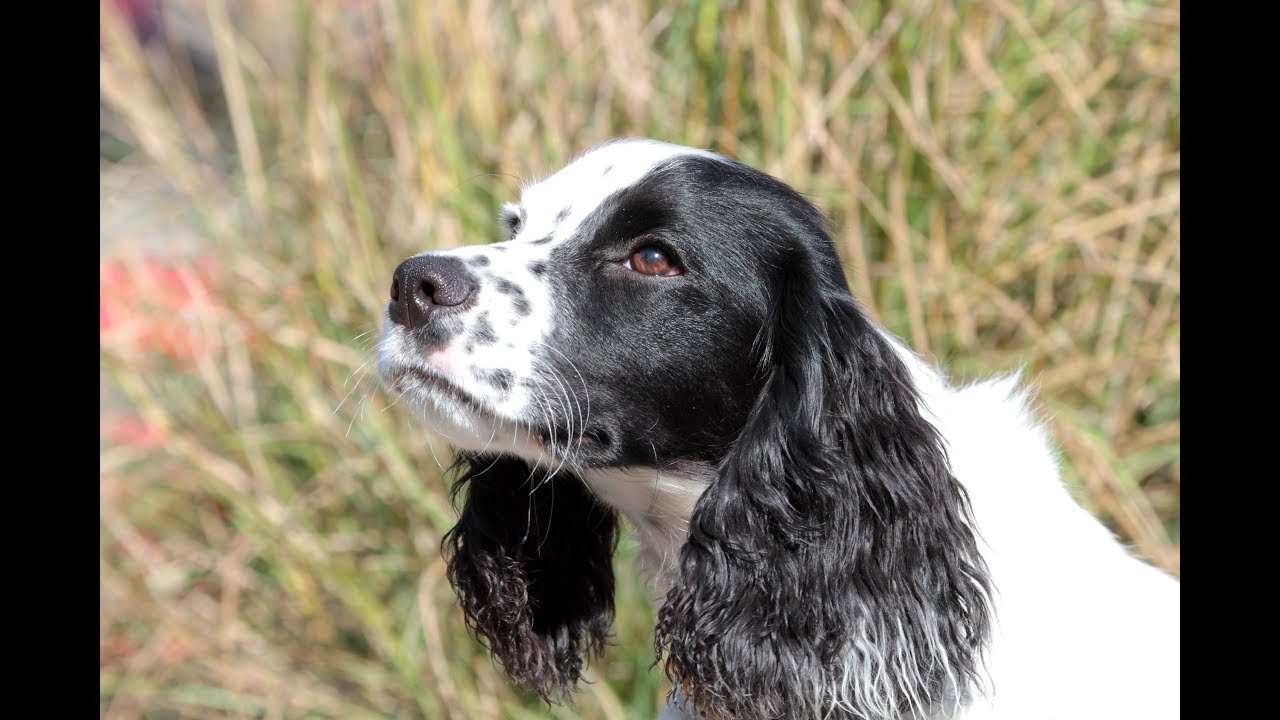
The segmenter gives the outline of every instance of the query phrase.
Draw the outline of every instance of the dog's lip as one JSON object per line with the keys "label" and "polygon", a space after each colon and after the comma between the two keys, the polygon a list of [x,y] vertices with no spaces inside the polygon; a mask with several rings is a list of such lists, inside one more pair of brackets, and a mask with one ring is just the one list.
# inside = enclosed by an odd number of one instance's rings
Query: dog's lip
{"label": "dog's lip", "polygon": [[[459,386],[441,371],[432,367],[406,364],[397,364],[388,368],[384,375],[387,385],[399,392],[411,392],[420,388],[430,392],[439,393],[464,404],[467,408],[483,417],[501,419],[481,401]],[[607,447],[610,443],[608,431],[601,428],[593,428],[580,433],[568,443],[589,447]],[[532,437],[546,448],[567,442],[564,437],[553,443],[551,437],[556,430],[527,426]],[[404,387],[403,382],[407,379],[412,379],[418,387]]]}
{"label": "dog's lip", "polygon": [[412,389],[401,386],[405,378],[412,378],[419,384],[431,390],[442,393],[464,403],[472,410],[486,414],[491,414],[481,402],[442,373],[430,367],[402,364],[397,364],[387,371],[387,384],[397,391],[403,392]]}
{"label": "dog's lip", "polygon": [[[598,425],[575,432],[572,437],[562,436],[565,430],[524,421],[504,418],[454,382],[440,369],[401,362],[387,368],[383,374],[386,385],[399,393],[413,393],[430,397],[445,398],[462,405],[482,422],[491,421],[510,423],[528,434],[530,440],[551,456],[557,457],[567,449],[571,449],[576,462],[592,457],[605,456],[612,452],[614,431],[606,425]],[[578,451],[587,451],[588,457],[576,456]],[[412,381],[407,387],[405,381]]]}

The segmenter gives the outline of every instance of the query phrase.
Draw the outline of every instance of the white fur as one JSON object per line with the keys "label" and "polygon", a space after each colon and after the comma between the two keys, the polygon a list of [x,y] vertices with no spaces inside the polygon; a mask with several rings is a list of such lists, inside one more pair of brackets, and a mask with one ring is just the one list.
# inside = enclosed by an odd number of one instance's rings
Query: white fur
{"label": "white fur", "polygon": [[629,468],[625,469],[584,469],[579,471],[593,491],[608,504],[623,513],[634,529],[640,548],[637,558],[638,568],[646,580],[656,609],[678,576],[678,552],[688,536],[688,524],[695,504],[712,480],[712,468],[699,468],[700,472],[674,473],[654,468]]}
{"label": "white fur", "polygon": [[[722,157],[706,151],[645,139],[628,139],[608,142],[593,146],[547,179],[524,186],[519,207],[526,218],[515,239],[529,241],[551,235],[556,239],[548,247],[554,247],[571,237],[581,223],[608,197],[640,180],[661,162],[681,155],[694,155],[711,158]],[[569,209],[569,215],[558,223],[555,219],[565,207]]]}
{"label": "white fur", "polygon": [[1133,557],[1099,521],[1082,508],[1066,488],[1044,429],[1015,377],[999,378],[961,388],[949,386],[938,371],[890,337],[912,371],[925,411],[944,437],[954,473],[969,494],[980,542],[994,585],[995,630],[987,665],[992,686],[989,698],[980,698],[954,716],[971,720],[1135,720],[1179,717],[1180,588],[1177,580]]}

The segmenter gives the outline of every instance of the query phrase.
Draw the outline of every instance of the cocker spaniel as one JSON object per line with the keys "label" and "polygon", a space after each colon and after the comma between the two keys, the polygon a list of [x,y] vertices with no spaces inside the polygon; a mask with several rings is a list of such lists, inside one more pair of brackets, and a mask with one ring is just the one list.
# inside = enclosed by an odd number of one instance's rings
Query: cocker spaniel
{"label": "cocker spaniel", "polygon": [[416,254],[395,269],[377,363],[384,382],[458,451],[460,519],[445,540],[449,575],[468,623],[514,681],[553,702],[565,698],[608,639],[614,612],[612,559],[623,515],[639,540],[640,566],[655,599],[657,654],[674,685],[662,717],[1071,720],[1173,718],[1179,714],[1179,584],[1165,573],[1140,562],[1070,496],[1044,432],[1013,376],[957,388],[858,308],[821,214],[797,192],[762,172],[709,152],[647,140],[621,140],[594,147],[502,209],[500,243]]}

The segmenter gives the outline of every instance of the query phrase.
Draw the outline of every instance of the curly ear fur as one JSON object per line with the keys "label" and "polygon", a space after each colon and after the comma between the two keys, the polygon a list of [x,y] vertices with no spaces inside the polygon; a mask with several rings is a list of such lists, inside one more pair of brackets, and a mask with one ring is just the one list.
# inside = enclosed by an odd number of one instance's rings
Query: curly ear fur
{"label": "curly ear fur", "polygon": [[977,548],[965,492],[951,473],[940,434],[922,415],[910,372],[852,298],[833,250],[789,250],[776,279],[773,315],[762,330],[759,346],[765,385],[736,444],[720,466],[717,479],[697,503],[680,557],[681,573],[659,614],[657,651],[668,651],[668,674],[708,716],[738,719],[800,717],[888,719],[909,711],[949,706],[980,683],[978,673],[990,629],[989,576]]}
{"label": "curly ear fur", "polygon": [[546,472],[510,456],[463,456],[456,463],[464,469],[452,488],[455,498],[464,486],[469,486],[458,523],[445,537],[443,544],[448,560],[448,577],[458,596],[469,627],[501,663],[511,678],[549,702],[564,700],[579,679],[585,660],[602,652],[614,617],[612,556],[619,536],[616,514],[596,501],[579,478],[563,472],[548,480]]}

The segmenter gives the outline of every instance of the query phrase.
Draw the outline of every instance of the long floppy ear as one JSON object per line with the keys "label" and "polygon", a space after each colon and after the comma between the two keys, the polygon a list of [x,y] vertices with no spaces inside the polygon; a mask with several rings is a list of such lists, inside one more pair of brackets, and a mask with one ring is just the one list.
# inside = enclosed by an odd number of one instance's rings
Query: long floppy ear
{"label": "long floppy ear", "polygon": [[835,258],[793,249],[779,271],[773,307],[759,347],[765,383],[745,427],[692,515],[689,538],[680,555],[681,573],[659,614],[658,651],[668,651],[667,673],[709,717],[755,718],[816,717],[898,718],[907,711],[949,706],[980,682],[978,673],[989,631],[989,580],[971,524],[966,493],[952,475],[940,434],[922,415],[910,372],[872,322],[858,309]]}
{"label": "long floppy ear", "polygon": [[565,700],[580,677],[585,660],[602,652],[614,617],[614,582],[612,559],[619,531],[615,514],[595,500],[581,480],[564,471],[548,479],[546,472],[511,456],[463,456],[457,460],[463,471],[453,487],[454,496],[469,485],[458,523],[444,538],[448,576],[458,596],[469,627],[516,682],[550,702]]}

